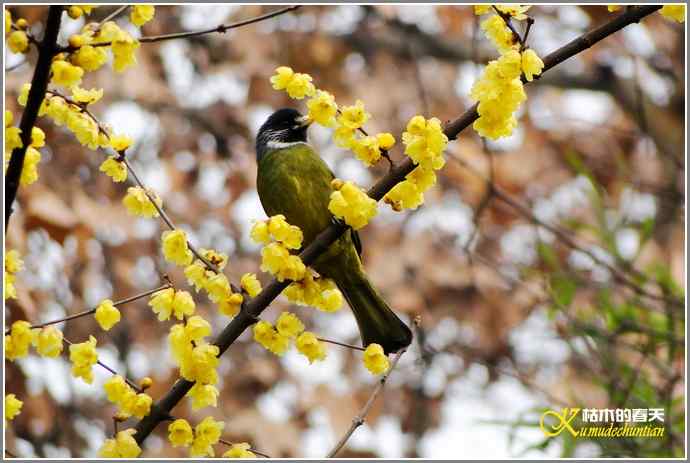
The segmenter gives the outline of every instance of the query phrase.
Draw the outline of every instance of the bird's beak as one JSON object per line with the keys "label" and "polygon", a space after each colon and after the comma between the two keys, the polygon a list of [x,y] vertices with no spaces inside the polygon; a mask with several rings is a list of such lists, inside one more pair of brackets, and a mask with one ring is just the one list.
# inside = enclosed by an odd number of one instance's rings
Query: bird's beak
{"label": "bird's beak", "polygon": [[299,128],[300,127],[306,127],[310,125],[313,121],[310,119],[308,115],[307,115],[299,117],[295,120],[297,123]]}

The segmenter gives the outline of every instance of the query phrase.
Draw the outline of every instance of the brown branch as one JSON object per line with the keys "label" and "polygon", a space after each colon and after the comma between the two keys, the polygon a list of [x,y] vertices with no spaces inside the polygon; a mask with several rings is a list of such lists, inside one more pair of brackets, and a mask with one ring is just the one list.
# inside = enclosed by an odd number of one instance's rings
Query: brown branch
{"label": "brown branch", "polygon": [[22,115],[19,127],[21,131],[21,139],[23,147],[13,149],[5,177],[5,234],[7,231],[10,217],[13,211],[13,204],[17,195],[24,161],[27,149],[31,143],[32,131],[38,116],[39,109],[44,99],[50,75],[50,70],[52,58],[57,52],[57,38],[60,26],[61,17],[63,6],[49,6],[44,38],[39,47],[39,54],[30,89],[28,95],[26,107]]}
{"label": "brown branch", "polygon": [[[109,372],[114,375],[118,375],[123,377],[124,381],[138,393],[144,392],[137,384],[130,380],[124,375],[119,375],[116,370],[115,370],[99,360],[95,363],[100,366]],[[63,342],[70,346],[76,344],[73,342],[68,340],[67,338],[63,337]],[[66,353],[68,352],[64,351]]]}
{"label": "brown branch", "polygon": [[[138,39],[139,43],[151,43],[169,40],[194,37],[214,33],[224,33],[232,29],[255,23],[281,15],[291,11],[297,10],[302,5],[296,5],[279,9],[256,17],[243,20],[233,23],[224,25],[222,24],[212,28],[195,31],[182,32],[153,36],[145,36]],[[101,42],[90,44],[94,47],[110,46],[113,42]],[[76,48],[67,46],[60,50],[64,52],[74,52]]]}
{"label": "brown branch", "polygon": [[357,428],[364,424],[365,420],[375,401],[382,391],[387,379],[398,363],[401,357],[405,352],[406,348],[404,348],[397,352],[387,372],[382,376],[365,404],[358,414],[353,418],[351,426],[348,429],[338,442],[328,454],[325,458],[333,458],[344,446]]}
{"label": "brown branch", "polygon": [[[59,319],[37,324],[31,326],[30,329],[42,328],[51,325],[75,319],[95,313],[98,307],[73,314]],[[113,305],[116,307],[123,305],[148,296],[158,291],[172,287],[171,283],[166,283],[166,284],[154,289],[114,302]],[[5,330],[5,335],[9,335],[11,330],[9,328]]]}
{"label": "brown branch", "polygon": [[[598,28],[575,39],[549,55],[544,60],[544,72],[630,24],[634,23],[658,10],[661,5],[634,7]],[[249,327],[256,322],[258,315],[290,284],[288,280],[281,282],[274,279],[261,293],[244,304],[240,312],[215,339],[214,344],[219,347],[219,356],[223,354],[236,339]],[[180,378],[165,396],[152,409],[152,413],[137,423],[135,438],[141,444],[159,423],[169,418],[169,413],[192,387],[194,383]],[[336,221],[319,234],[299,255],[306,266],[310,266],[324,252],[349,228],[343,224]],[[369,196],[378,201],[417,166],[411,159],[407,158],[394,167],[368,191]],[[478,117],[476,104],[458,118],[445,126],[444,132],[450,140],[455,140],[458,134],[473,123]]]}

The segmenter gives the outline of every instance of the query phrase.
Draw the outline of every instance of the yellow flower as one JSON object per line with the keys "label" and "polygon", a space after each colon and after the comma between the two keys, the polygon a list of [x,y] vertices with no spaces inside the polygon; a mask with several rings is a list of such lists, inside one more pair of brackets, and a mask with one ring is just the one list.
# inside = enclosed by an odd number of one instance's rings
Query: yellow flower
{"label": "yellow flower", "polygon": [[162,233],[162,246],[165,259],[170,262],[182,266],[189,265],[193,259],[193,255],[187,244],[187,238],[185,232],[177,228],[176,230],[166,231]]}
{"label": "yellow flower", "polygon": [[376,201],[371,198],[362,190],[353,183],[348,181],[344,183],[338,191],[334,191],[330,196],[329,211],[337,217],[342,219],[355,230],[359,229],[365,226],[369,221],[373,217],[377,214],[377,206]]}
{"label": "yellow flower", "polygon": [[230,446],[229,450],[222,454],[222,458],[257,458],[255,454],[249,450],[251,447],[249,443],[243,442],[241,443],[235,443]]}
{"label": "yellow flower", "polygon": [[13,323],[10,329],[10,334],[5,336],[5,355],[8,360],[14,361],[15,359],[25,357],[28,353],[29,347],[33,342],[35,334],[36,335],[35,331],[31,329],[31,325],[26,321],[21,320]]}
{"label": "yellow flower", "polygon": [[79,67],[62,60],[57,60],[52,63],[51,67],[52,77],[51,82],[56,85],[62,85],[68,88],[80,84],[84,71],[83,69]]}
{"label": "yellow flower", "polygon": [[268,229],[268,225],[266,221],[256,221],[252,227],[250,234],[252,240],[257,243],[264,244],[268,244],[271,239],[270,234]]}
{"label": "yellow flower", "polygon": [[40,148],[45,146],[45,134],[41,128],[33,126],[32,131],[32,137],[30,146],[36,148]]}
{"label": "yellow flower", "polygon": [[11,111],[7,110],[5,110],[4,116],[5,114],[4,121],[4,127],[8,127],[12,125],[13,121],[13,114]]}
{"label": "yellow flower", "polygon": [[374,343],[367,346],[363,355],[363,361],[366,368],[373,374],[377,375],[386,372],[390,366],[388,358],[385,354],[381,345]]}
{"label": "yellow flower", "polygon": [[504,53],[518,45],[513,34],[506,25],[504,20],[499,15],[493,15],[481,22],[481,28],[496,47],[500,53]]}
{"label": "yellow flower", "polygon": [[194,286],[197,292],[201,289],[205,287],[207,283],[206,272],[204,264],[199,261],[195,261],[195,262],[186,267],[184,271],[185,276],[189,284]]}
{"label": "yellow flower", "polygon": [[34,183],[38,178],[38,173],[37,166],[41,159],[41,153],[33,147],[30,147],[26,150],[24,162],[20,178],[20,185],[25,186]]}
{"label": "yellow flower", "polygon": [[36,337],[35,336],[34,343],[40,356],[49,357],[57,357],[62,353],[63,347],[63,332],[52,326],[41,329]]}
{"label": "yellow flower", "polygon": [[13,420],[16,416],[20,414],[23,403],[22,401],[16,398],[15,394],[9,394],[5,396],[5,420],[9,421]]}
{"label": "yellow flower", "polygon": [[229,317],[233,317],[237,315],[240,311],[241,305],[244,299],[242,295],[238,293],[234,293],[226,298],[222,299],[218,302],[218,308],[221,314],[225,315]]}
{"label": "yellow flower", "polygon": [[174,448],[182,446],[185,447],[190,445],[194,441],[193,431],[189,423],[184,419],[175,419],[168,427],[168,439]]}
{"label": "yellow flower", "polygon": [[316,94],[317,95],[307,101],[308,115],[311,120],[325,127],[332,127],[335,123],[335,117],[338,108],[333,95],[326,91],[321,90],[317,90]]}
{"label": "yellow flower", "polygon": [[277,241],[283,244],[287,249],[299,249],[302,243],[303,237],[302,231],[296,226],[291,225],[285,220],[285,216],[281,215],[275,215],[270,218],[268,222],[268,230],[271,236]]}
{"label": "yellow flower", "polygon": [[291,255],[287,249],[279,243],[271,243],[262,249],[262,259],[261,270],[266,271],[274,275],[280,282],[286,279],[296,281],[304,277],[306,268],[299,257],[295,255]]}
{"label": "yellow flower", "polygon": [[12,19],[10,11],[6,8],[4,13],[5,17],[5,35],[9,34],[11,30]]}
{"label": "yellow flower", "polygon": [[120,404],[124,403],[127,394],[131,389],[122,376],[118,375],[114,375],[105,382],[103,387],[108,401],[116,404]]}
{"label": "yellow flower", "polygon": [[485,5],[474,5],[474,14],[477,15],[482,15],[487,13],[491,11],[491,5],[487,4],[483,4]]}
{"label": "yellow flower", "polygon": [[72,64],[80,67],[89,72],[97,70],[104,64],[105,64],[108,58],[106,47],[96,47],[89,45],[80,46],[76,52],[72,54],[71,59]]}
{"label": "yellow flower", "polygon": [[685,5],[664,5],[660,11],[660,14],[666,18],[675,21],[679,23],[683,23],[685,19]]}
{"label": "yellow flower", "polygon": [[72,99],[75,101],[88,104],[92,104],[98,101],[102,98],[103,94],[103,89],[93,89],[89,90],[83,89],[79,87],[72,87]]}
{"label": "yellow flower", "polygon": [[114,182],[124,182],[127,178],[127,170],[125,164],[122,162],[118,161],[116,157],[109,157],[99,166],[99,171],[104,172],[107,176],[111,177]]}
{"label": "yellow flower", "polygon": [[187,394],[192,398],[192,409],[197,410],[209,406],[217,407],[217,398],[219,394],[218,389],[213,385],[207,384],[203,384],[196,382]]}
{"label": "yellow flower", "polygon": [[16,54],[19,53],[24,53],[27,49],[29,44],[27,34],[23,31],[13,31],[9,36],[7,40],[7,45],[11,52]]}
{"label": "yellow flower", "polygon": [[311,81],[312,81],[312,77],[310,75],[301,73],[295,73],[292,78],[286,89],[289,97],[295,99],[302,99],[306,96],[311,96],[315,94],[315,88]]}
{"label": "yellow flower", "polygon": [[191,341],[195,342],[200,341],[211,334],[211,326],[209,322],[199,315],[195,315],[187,319],[184,329],[185,331],[185,336]]}
{"label": "yellow flower", "polygon": [[93,380],[92,366],[97,362],[98,356],[95,348],[96,346],[96,339],[90,335],[89,340],[81,343],[73,344],[69,346],[70,354],[70,360],[72,363],[72,372],[73,376],[82,378],[86,383],[91,384]]}
{"label": "yellow flower", "polygon": [[376,136],[380,149],[385,150],[389,150],[395,145],[396,141],[394,137],[391,133],[380,133],[376,135]]}
{"label": "yellow flower", "polygon": [[[144,190],[140,187],[129,187],[126,196],[124,197],[123,202],[129,213],[133,215],[150,218],[153,217],[158,217],[158,212],[155,206],[149,199]],[[153,192],[149,192],[149,193],[159,207],[163,204],[159,197]]]}
{"label": "yellow flower", "polygon": [[261,320],[254,325],[253,332],[255,341],[262,345],[266,349],[277,355],[283,355],[286,351],[289,345],[289,338],[278,333],[269,322]]}
{"label": "yellow flower", "polygon": [[201,342],[192,348],[191,354],[184,358],[180,366],[180,375],[188,381],[197,381],[206,384],[215,384],[217,381],[217,373],[215,369],[219,361],[218,357],[219,351],[219,347],[203,342]]}
{"label": "yellow flower", "polygon": [[224,274],[214,274],[210,271],[206,271],[206,276],[207,276],[204,288],[208,293],[209,298],[214,302],[217,303],[228,298],[233,293],[229,282],[227,278]]}
{"label": "yellow flower", "polygon": [[358,99],[354,105],[342,107],[341,114],[338,118],[338,123],[341,125],[350,129],[357,129],[363,126],[371,116],[364,108],[364,103]]}
{"label": "yellow flower", "polygon": [[152,5],[134,5],[130,15],[130,19],[133,24],[140,27],[141,26],[153,19],[155,12],[155,7]]}
{"label": "yellow flower", "polygon": [[384,202],[390,204],[395,211],[400,211],[404,209],[417,209],[424,201],[424,194],[414,183],[407,180],[404,180],[393,187],[384,197]]}
{"label": "yellow flower", "polygon": [[619,10],[624,6],[620,5],[607,5],[607,8],[609,12],[614,12]]}
{"label": "yellow flower", "polygon": [[219,270],[223,270],[227,264],[228,260],[227,254],[221,253],[212,249],[207,249],[201,248],[199,251],[202,256],[211,263],[215,265]]}
{"label": "yellow flower", "polygon": [[301,281],[292,283],[284,292],[289,301],[302,305],[306,305],[311,306],[326,312],[332,312],[338,310],[342,305],[343,300],[342,295],[332,280],[323,278],[315,279],[311,272],[306,272],[305,277]]}
{"label": "yellow flower", "polygon": [[527,5],[509,4],[500,4],[495,6],[499,11],[510,16],[514,19],[519,20],[523,20],[527,19],[527,15],[525,13],[532,7]]}
{"label": "yellow flower", "polygon": [[110,147],[114,150],[118,152],[124,151],[130,147],[133,142],[130,136],[124,135],[114,135],[110,137]]}
{"label": "yellow flower", "polygon": [[211,416],[205,418],[195,427],[194,432],[195,437],[190,450],[190,456],[214,456],[214,451],[212,446],[218,442],[225,425],[225,422],[215,421]]}
{"label": "yellow flower", "polygon": [[367,166],[373,166],[381,157],[381,153],[379,143],[377,137],[371,136],[367,136],[360,139],[355,139],[349,148],[355,153],[355,156]]}
{"label": "yellow flower", "polygon": [[135,53],[140,45],[139,41],[135,40],[127,33],[121,30],[116,39],[112,41],[111,49],[113,54],[113,67],[116,72],[122,72],[137,63]]}
{"label": "yellow flower", "polygon": [[279,317],[276,323],[276,328],[279,334],[286,337],[291,338],[297,337],[304,330],[304,326],[297,316],[289,312],[283,312]]}
{"label": "yellow flower", "polygon": [[543,62],[535,52],[531,49],[526,49],[522,54],[522,71],[524,74],[527,81],[530,82],[533,80],[534,76],[540,75],[544,66]]}
{"label": "yellow flower", "polygon": [[407,125],[407,131],[403,133],[402,139],[405,146],[405,153],[417,164],[427,169],[433,169],[437,170],[441,168],[445,165],[445,160],[443,157],[443,152],[448,142],[448,138],[444,133],[440,122],[437,118],[433,118],[426,120],[421,116],[414,116]]}
{"label": "yellow flower", "polygon": [[110,330],[112,327],[120,321],[121,315],[118,309],[113,305],[113,301],[106,299],[100,303],[95,312],[95,318],[102,329],[106,331]]}
{"label": "yellow flower", "polygon": [[261,292],[262,288],[261,284],[254,273],[246,273],[242,275],[240,282],[241,287],[247,292],[250,297],[255,297]]}
{"label": "yellow flower", "polygon": [[153,403],[152,397],[144,393],[140,393],[136,395],[134,401],[129,405],[128,410],[131,414],[140,419],[144,418],[145,416],[149,415],[152,403]]}
{"label": "yellow flower", "polygon": [[275,69],[276,74],[270,78],[270,82],[275,90],[281,90],[286,89],[292,80],[295,73],[290,67],[282,66]]}
{"label": "yellow flower", "polygon": [[323,360],[326,356],[326,351],[324,343],[318,340],[316,336],[311,332],[305,331],[296,339],[296,346],[299,352],[307,357],[310,363]]}
{"label": "yellow flower", "polygon": [[10,250],[5,253],[4,264],[4,289],[5,287],[4,296],[5,299],[12,298],[16,298],[16,290],[14,286],[14,275],[23,268],[23,263],[17,250]]}
{"label": "yellow flower", "polygon": [[356,134],[356,130],[345,126],[338,126],[335,130],[333,134],[333,138],[336,146],[343,148],[350,149],[356,140],[355,136]]}
{"label": "yellow flower", "polygon": [[135,458],[139,456],[141,452],[141,450],[133,436],[136,432],[136,430],[130,428],[117,433],[115,439],[107,439],[99,451],[98,456],[105,458]]}

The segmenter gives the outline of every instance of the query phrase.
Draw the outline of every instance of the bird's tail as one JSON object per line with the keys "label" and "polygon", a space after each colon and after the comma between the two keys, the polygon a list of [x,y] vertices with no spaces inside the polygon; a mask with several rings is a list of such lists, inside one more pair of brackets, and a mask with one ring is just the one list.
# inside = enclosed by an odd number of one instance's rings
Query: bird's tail
{"label": "bird's tail", "polygon": [[380,344],[386,353],[391,353],[409,345],[412,340],[412,334],[409,328],[395,314],[371,284],[366,275],[360,268],[358,272],[344,272],[335,279],[337,286],[343,294],[354,314],[359,328],[364,346],[374,343]]}

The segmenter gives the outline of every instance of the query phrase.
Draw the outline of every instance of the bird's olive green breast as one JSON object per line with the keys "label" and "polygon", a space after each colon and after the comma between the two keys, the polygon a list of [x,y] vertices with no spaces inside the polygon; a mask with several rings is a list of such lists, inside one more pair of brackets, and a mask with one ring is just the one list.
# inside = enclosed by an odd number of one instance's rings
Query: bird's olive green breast
{"label": "bird's olive green breast", "polygon": [[[309,243],[330,224],[333,215],[327,210],[332,190],[329,183],[335,177],[323,160],[305,143],[286,148],[270,151],[262,157],[258,166],[257,189],[262,206],[268,216],[283,214],[289,223],[300,227],[304,234],[304,246]],[[358,259],[349,232],[332,246],[326,254],[317,262],[316,269],[326,277],[329,271],[322,272],[323,263],[332,259]]]}

